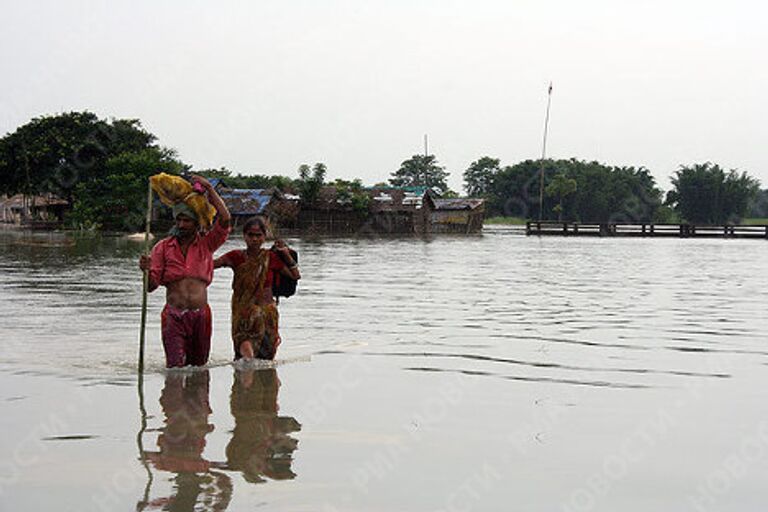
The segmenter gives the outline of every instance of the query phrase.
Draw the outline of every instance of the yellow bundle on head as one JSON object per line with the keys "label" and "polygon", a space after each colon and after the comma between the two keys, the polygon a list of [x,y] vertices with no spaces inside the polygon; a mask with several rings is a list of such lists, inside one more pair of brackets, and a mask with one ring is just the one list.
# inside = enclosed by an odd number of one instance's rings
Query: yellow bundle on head
{"label": "yellow bundle on head", "polygon": [[171,175],[164,173],[160,173],[150,177],[150,183],[152,188],[158,195],[161,201],[165,204],[172,207],[178,203],[183,202],[190,207],[197,217],[198,222],[203,229],[208,229],[211,225],[216,214],[216,210],[208,201],[205,196],[194,192],[192,185],[182,177]]}
{"label": "yellow bundle on head", "polygon": [[184,201],[187,196],[193,192],[192,185],[187,181],[179,176],[170,175],[165,173],[160,173],[150,177],[151,188],[157,193],[161,201],[168,206],[173,206],[178,203]]}
{"label": "yellow bundle on head", "polygon": [[183,201],[197,214],[199,224],[205,229],[209,229],[213,222],[217,210],[210,204],[205,196],[194,192]]}

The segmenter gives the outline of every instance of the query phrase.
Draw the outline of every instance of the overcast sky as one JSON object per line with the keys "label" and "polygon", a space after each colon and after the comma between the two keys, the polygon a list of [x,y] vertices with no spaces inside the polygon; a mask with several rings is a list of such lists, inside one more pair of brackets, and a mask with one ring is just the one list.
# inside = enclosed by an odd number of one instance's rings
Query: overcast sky
{"label": "overcast sky", "polygon": [[294,176],[300,163],[326,162],[329,179],[361,177],[366,185],[386,180],[402,161],[424,150],[424,134],[429,134],[429,150],[451,174],[449,185],[459,191],[462,173],[471,162],[485,155],[500,158],[504,166],[541,155],[547,84],[554,82],[547,157],[595,160],[608,164],[646,166],[664,189],[669,189],[669,177],[679,165],[707,161],[749,172],[768,188],[768,57],[767,4],[758,1],[656,0],[625,2],[617,0],[545,1],[520,0],[428,1],[298,0],[274,1],[20,1],[0,0],[0,134],[11,132],[37,115],[88,109],[103,118],[137,118],[166,146],[176,148],[182,160],[197,169],[224,166],[235,172]]}

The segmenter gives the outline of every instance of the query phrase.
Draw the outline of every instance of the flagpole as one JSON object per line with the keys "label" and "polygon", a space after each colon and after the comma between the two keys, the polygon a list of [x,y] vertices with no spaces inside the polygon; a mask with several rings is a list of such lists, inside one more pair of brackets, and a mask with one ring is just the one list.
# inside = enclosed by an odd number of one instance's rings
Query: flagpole
{"label": "flagpole", "polygon": [[546,111],[544,128],[542,152],[540,167],[540,179],[539,202],[539,221],[542,221],[543,215],[543,210],[544,202],[543,204],[544,186],[544,170],[546,154],[546,146],[548,131],[548,126],[552,92],[552,82],[549,83],[548,94]]}

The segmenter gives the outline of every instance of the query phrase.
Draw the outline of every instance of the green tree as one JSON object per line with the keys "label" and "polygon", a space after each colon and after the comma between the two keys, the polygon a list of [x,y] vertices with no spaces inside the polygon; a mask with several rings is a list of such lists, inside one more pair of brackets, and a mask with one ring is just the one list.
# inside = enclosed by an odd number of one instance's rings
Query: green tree
{"label": "green tree", "polygon": [[155,144],[155,137],[143,129],[138,120],[101,120],[91,112],[73,112],[35,118],[0,140],[0,192],[31,194],[54,193],[72,201],[74,189],[78,184],[102,176],[107,159],[125,152],[140,151]]}
{"label": "green tree", "polygon": [[110,158],[106,163],[103,175],[91,180],[79,182],[75,188],[75,199],[72,210],[67,217],[67,221],[71,226],[83,229],[103,229],[126,231],[136,231],[141,229],[144,223],[148,182],[149,176],[161,172],[172,174],[179,174],[186,170],[186,166],[177,160],[174,151],[162,148],[150,147],[138,152],[125,152]]}
{"label": "green tree", "polygon": [[232,185],[230,185],[229,181],[236,179],[232,174],[232,172],[225,167],[222,167],[218,169],[213,168],[200,170],[195,171],[195,173],[208,179],[217,179],[224,180],[226,184],[233,187],[231,188],[239,188]]}
{"label": "green tree", "polygon": [[572,219],[588,222],[605,222],[628,223],[651,222],[657,209],[661,206],[662,192],[656,187],[654,178],[647,169],[640,167],[611,167],[595,162],[583,162],[571,160],[566,164],[569,169],[569,176],[577,180],[577,191],[566,200],[573,215],[569,214]]}
{"label": "green tree", "polygon": [[552,209],[558,216],[558,221],[562,220],[563,206],[563,199],[577,190],[577,183],[575,179],[569,178],[564,174],[560,173],[555,176],[546,188],[546,192],[548,196],[553,196],[558,198],[558,204]]}
{"label": "green tree", "polygon": [[343,204],[347,204],[355,211],[362,214],[368,214],[371,200],[369,195],[366,192],[360,179],[356,179],[351,181],[341,179],[337,179],[330,184],[336,189],[336,198]]}
{"label": "green tree", "polygon": [[680,224],[680,219],[679,215],[674,209],[667,205],[661,205],[655,212],[653,218],[653,223],[658,224]]}
{"label": "green tree", "polygon": [[[542,212],[544,221],[564,217],[568,220],[586,222],[650,222],[655,212],[661,205],[661,193],[649,171],[643,168],[606,166],[597,162],[588,162],[571,159],[567,160],[546,160],[543,164],[545,189],[549,187],[555,178],[561,175],[576,182],[576,190],[560,198],[556,195],[544,195]],[[537,219],[539,212],[539,187],[542,164],[541,160],[528,160],[504,168],[495,176],[488,200],[489,214],[521,217],[529,219]]]}
{"label": "green tree", "polygon": [[[155,152],[167,157],[167,151],[155,145],[156,138],[142,128],[138,120],[125,119],[106,121],[89,112],[73,112],[36,118],[0,139],[0,191],[11,194],[20,193],[29,195],[54,193],[68,200],[73,207],[68,217],[75,224],[85,226],[126,226],[133,223],[132,208],[133,189],[126,183],[133,183],[135,168],[126,171],[120,164],[131,161],[130,155],[142,155],[143,161],[153,165],[158,161],[147,162],[145,152]],[[137,186],[146,195],[146,182]],[[154,170],[149,168],[142,171],[145,177]],[[182,165],[174,160],[173,170]],[[145,201],[140,199],[138,208],[143,208]]]}
{"label": "green tree", "polygon": [[298,170],[299,180],[295,183],[302,201],[309,205],[314,205],[318,199],[320,191],[324,183],[327,172],[327,168],[325,164],[321,163],[316,163],[311,167],[306,164],[300,165]]}
{"label": "green tree", "polygon": [[[507,166],[497,173],[487,199],[487,204],[489,215],[499,215],[519,217],[529,219],[536,218],[538,210],[539,180],[538,178],[540,166],[538,162],[533,160],[527,160],[511,166]],[[555,171],[552,161],[547,161],[546,176]]]}
{"label": "green tree", "polygon": [[486,156],[470,164],[463,174],[465,184],[464,187],[469,196],[478,197],[485,197],[491,193],[494,179],[496,175],[500,172],[500,160]]}
{"label": "green tree", "polygon": [[295,188],[294,180],[286,176],[274,175],[247,175],[239,173],[234,174],[224,167],[217,169],[207,169],[195,172],[209,179],[221,179],[227,187],[235,189],[264,189],[275,188],[284,192],[292,192]]}
{"label": "green tree", "polygon": [[241,180],[241,188],[262,189],[275,188],[284,192],[291,192],[295,190],[295,181],[288,177],[279,175],[244,175],[238,174],[238,176]]}
{"label": "green tree", "polygon": [[11,194],[22,193],[30,195],[39,193],[68,191],[71,187],[69,176],[57,179],[59,171],[77,163],[79,167],[90,166],[94,156],[91,150],[94,145],[85,142],[98,133],[99,121],[94,114],[84,112],[42,117],[33,119],[13,132],[4,136],[0,145],[0,175],[2,179],[3,192]]}
{"label": "green tree", "polygon": [[752,218],[759,218],[763,219],[768,218],[768,190],[760,190],[750,202],[747,215]]}
{"label": "green tree", "polygon": [[447,199],[453,199],[458,198],[460,197],[458,193],[450,189],[446,189],[440,196],[440,198]]}
{"label": "green tree", "polygon": [[134,119],[104,120],[89,112],[73,112],[36,118],[0,139],[0,192],[33,194],[54,193],[68,200],[72,206],[66,220],[73,226],[93,228],[102,227],[113,229],[135,229],[141,226],[146,203],[147,177],[157,172],[179,173],[186,168],[170,150],[157,146],[155,136],[143,129],[139,121]]}
{"label": "green tree", "polygon": [[434,155],[414,155],[409,159],[402,162],[399,169],[393,173],[389,181],[391,185],[396,187],[415,186],[422,186],[430,188],[437,188],[444,192],[448,190],[446,181],[448,174],[443,167],[439,166]]}
{"label": "green tree", "polygon": [[744,216],[751,201],[759,191],[759,182],[744,172],[740,174],[735,170],[725,171],[717,165],[708,163],[680,167],[672,179],[673,188],[667,195],[667,204],[673,207],[683,219],[691,223],[708,224],[720,224],[737,222]]}

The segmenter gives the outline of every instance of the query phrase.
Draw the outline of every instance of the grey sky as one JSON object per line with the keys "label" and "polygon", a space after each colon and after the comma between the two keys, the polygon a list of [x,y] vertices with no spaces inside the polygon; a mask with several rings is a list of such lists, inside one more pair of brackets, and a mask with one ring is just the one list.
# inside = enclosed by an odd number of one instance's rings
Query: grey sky
{"label": "grey sky", "polygon": [[233,172],[294,175],[300,163],[326,162],[330,179],[360,177],[367,184],[386,180],[402,161],[423,150],[423,135],[429,134],[430,150],[451,174],[450,185],[459,191],[462,171],[474,160],[487,154],[510,164],[540,155],[547,84],[554,83],[548,157],[595,160],[614,165],[643,165],[650,169],[664,189],[677,165],[705,161],[749,172],[768,187],[768,163],[765,91],[768,85],[766,5],[756,1],[497,1],[399,1],[376,2],[331,0],[268,2],[137,1],[129,2],[2,0],[0,27],[0,133],[7,133],[37,115],[87,109],[102,117],[138,118],[164,145],[177,149],[182,160],[198,168],[227,166]]}

